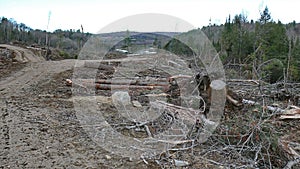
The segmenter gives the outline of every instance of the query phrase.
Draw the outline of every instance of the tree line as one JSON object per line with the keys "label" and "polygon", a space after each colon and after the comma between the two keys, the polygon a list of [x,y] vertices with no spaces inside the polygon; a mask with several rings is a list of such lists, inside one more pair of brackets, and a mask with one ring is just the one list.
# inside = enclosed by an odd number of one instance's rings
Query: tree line
{"label": "tree line", "polygon": [[[300,51],[299,28],[295,21],[288,24],[284,24],[279,21],[275,22],[272,18],[268,7],[265,7],[264,11],[260,13],[260,18],[256,21],[248,21],[246,16],[242,14],[235,15],[232,19],[230,15],[226,20],[225,24],[220,26],[221,28],[221,34],[216,38],[214,38],[213,26],[204,27],[203,30],[208,36],[219,53],[221,58],[225,64],[240,65],[245,76],[250,76],[249,78],[263,79],[272,83],[283,80],[288,81],[300,81]],[[293,34],[289,32],[297,32]]]}
{"label": "tree line", "polygon": [[[239,73],[242,73],[244,77],[248,78],[261,79],[274,83],[281,80],[288,81],[300,81],[300,25],[293,22],[288,24],[284,24],[279,21],[274,21],[269,10],[266,6],[265,9],[261,12],[260,17],[257,21],[248,21],[247,16],[240,14],[233,16],[235,17],[228,16],[225,23],[219,26],[215,25],[211,25],[201,28],[211,40],[214,46],[219,53],[224,65],[239,65],[240,69]],[[52,32],[47,32],[43,30],[33,29],[27,26],[23,23],[18,23],[12,19],[2,17],[0,20],[0,43],[9,43],[13,42],[20,43],[24,45],[34,45],[42,47],[52,47],[60,50],[65,58],[73,58],[77,56],[81,48],[91,35],[90,33],[84,33],[83,30],[77,29],[63,30],[59,29]]]}
{"label": "tree line", "polygon": [[44,30],[37,29],[33,29],[29,27],[23,23],[18,23],[13,19],[8,19],[5,17],[0,17],[0,43],[17,43],[21,45],[28,45],[42,47],[50,47],[54,48],[59,49],[66,58],[72,58],[77,55],[83,45],[91,35],[90,33],[83,33],[83,31],[79,29],[77,30],[73,29],[67,30],[63,30],[59,29],[52,32],[48,32]]}

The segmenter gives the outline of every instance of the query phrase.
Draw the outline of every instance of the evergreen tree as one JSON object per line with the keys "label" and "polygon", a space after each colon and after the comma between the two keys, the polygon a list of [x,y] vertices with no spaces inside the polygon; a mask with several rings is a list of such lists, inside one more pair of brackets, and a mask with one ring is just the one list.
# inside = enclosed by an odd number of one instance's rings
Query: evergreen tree
{"label": "evergreen tree", "polygon": [[271,21],[271,15],[267,6],[266,6],[264,10],[261,14],[261,16],[259,20],[261,24],[265,24]]}
{"label": "evergreen tree", "polygon": [[253,52],[253,33],[249,32],[246,27],[246,23],[247,25],[248,23],[246,18],[248,18],[242,14],[238,15],[236,15],[232,21],[231,23],[230,20],[230,15],[229,17],[226,21],[223,32],[222,33],[221,42],[221,46],[223,51],[226,51],[227,57],[226,61],[231,61],[235,62],[242,63],[247,56],[251,53]]}
{"label": "evergreen tree", "polygon": [[289,73],[291,77],[289,78],[293,81],[300,81],[300,65],[299,67],[300,63],[300,42],[299,37],[297,37],[295,42],[293,46],[292,47],[291,59],[290,64],[291,62]]}

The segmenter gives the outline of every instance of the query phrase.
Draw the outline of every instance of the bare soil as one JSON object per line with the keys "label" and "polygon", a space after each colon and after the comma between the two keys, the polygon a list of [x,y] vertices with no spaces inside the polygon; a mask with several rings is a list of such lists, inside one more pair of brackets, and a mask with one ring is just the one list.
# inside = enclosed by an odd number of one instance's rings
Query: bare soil
{"label": "bare soil", "polygon": [[[71,79],[73,74],[73,68],[75,64],[75,60],[50,61],[36,61],[36,59],[30,60],[33,57],[39,57],[34,55],[24,63],[20,62],[3,61],[0,70],[0,109],[0,168],[159,168],[151,161],[147,166],[142,160],[136,161],[111,154],[93,142],[81,127],[79,122],[76,117],[72,100],[70,99],[72,95],[71,88],[65,85],[65,79]],[[15,50],[11,47],[9,48]]]}

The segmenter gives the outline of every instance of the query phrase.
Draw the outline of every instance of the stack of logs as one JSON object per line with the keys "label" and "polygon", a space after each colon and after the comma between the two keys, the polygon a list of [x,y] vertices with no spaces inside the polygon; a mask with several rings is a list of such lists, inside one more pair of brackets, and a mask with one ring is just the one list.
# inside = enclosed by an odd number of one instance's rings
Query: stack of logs
{"label": "stack of logs", "polygon": [[79,79],[81,80],[76,79],[76,84],[71,80],[70,79],[66,79],[66,85],[68,86],[81,85],[85,87],[94,87],[99,90],[123,89],[140,89],[147,90],[160,89],[164,91],[168,91],[170,87],[169,79],[165,78],[161,78],[159,79],[157,78],[155,79],[143,81],[135,79],[131,80],[125,79],[101,79],[97,80],[87,79]]}

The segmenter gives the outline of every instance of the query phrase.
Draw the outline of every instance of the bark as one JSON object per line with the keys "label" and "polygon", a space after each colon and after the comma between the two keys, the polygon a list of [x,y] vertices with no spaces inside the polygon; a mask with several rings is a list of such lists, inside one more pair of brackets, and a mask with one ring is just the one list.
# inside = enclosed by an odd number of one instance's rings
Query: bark
{"label": "bark", "polygon": [[88,79],[76,79],[76,82],[73,81],[69,79],[66,79],[66,85],[69,86],[74,86],[72,85],[79,86],[85,88],[95,87],[96,89],[101,90],[123,89],[142,89],[147,90],[160,89],[164,91],[166,91],[168,90],[170,86],[168,83],[164,83],[160,82],[160,83],[149,82],[145,82],[126,80],[100,80],[95,82],[94,80]]}
{"label": "bark", "polygon": [[150,90],[159,89],[165,91],[166,91],[170,88],[169,87],[168,85],[162,86],[164,85],[150,85],[146,86],[134,85],[120,85],[116,84],[118,85],[112,84],[114,85],[110,84],[97,84],[99,83],[95,84],[95,88],[101,90],[105,90],[122,89],[137,89]]}

